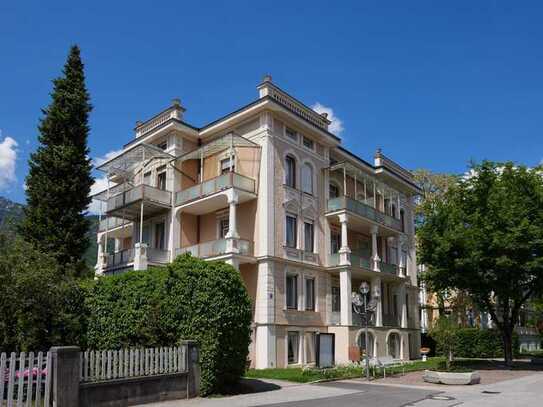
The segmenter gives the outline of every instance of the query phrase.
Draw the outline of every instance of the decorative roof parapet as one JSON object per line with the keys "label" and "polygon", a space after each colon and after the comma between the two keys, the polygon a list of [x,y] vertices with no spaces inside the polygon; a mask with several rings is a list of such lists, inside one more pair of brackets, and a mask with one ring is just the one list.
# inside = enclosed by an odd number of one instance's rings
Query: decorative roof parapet
{"label": "decorative roof parapet", "polygon": [[384,167],[399,175],[400,175],[409,180],[413,180],[414,178],[412,173],[384,155],[379,147],[375,153],[374,160],[374,167]]}
{"label": "decorative roof parapet", "polygon": [[138,121],[136,122],[135,133],[136,138],[140,137],[148,133],[154,129],[160,126],[167,121],[171,119],[176,119],[181,121],[183,117],[183,113],[187,110],[181,105],[181,102],[179,98],[173,98],[171,106],[144,122]]}
{"label": "decorative roof parapet", "polygon": [[264,76],[263,81],[257,88],[259,91],[259,97],[263,98],[267,96],[270,97],[284,106],[318,127],[328,131],[328,127],[331,122],[327,117],[327,115],[321,115],[310,108],[273,84],[271,75],[268,74]]}

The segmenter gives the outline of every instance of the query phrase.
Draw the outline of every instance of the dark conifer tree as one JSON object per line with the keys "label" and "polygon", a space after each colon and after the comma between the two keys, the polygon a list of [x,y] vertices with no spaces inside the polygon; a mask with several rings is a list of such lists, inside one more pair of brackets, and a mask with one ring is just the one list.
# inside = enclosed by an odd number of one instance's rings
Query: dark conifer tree
{"label": "dark conifer tree", "polygon": [[89,227],[89,221],[85,218],[87,208],[90,202],[89,194],[93,181],[87,141],[89,130],[88,118],[92,108],[89,95],[85,83],[84,66],[81,60],[79,46],[72,46],[63,70],[63,75],[53,81],[52,103],[43,112],[44,116],[39,123],[39,147],[31,156],[29,162],[29,173],[26,179],[27,206],[25,210],[25,218],[21,226],[21,233],[26,240],[34,244],[43,251],[53,254],[61,266],[81,274],[84,269],[82,257],[89,243],[86,233]]}

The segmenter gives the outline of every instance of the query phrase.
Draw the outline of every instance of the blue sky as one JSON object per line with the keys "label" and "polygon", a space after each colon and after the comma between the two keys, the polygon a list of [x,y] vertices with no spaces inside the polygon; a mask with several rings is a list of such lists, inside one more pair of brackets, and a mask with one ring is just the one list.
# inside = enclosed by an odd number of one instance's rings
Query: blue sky
{"label": "blue sky", "polygon": [[539,164],[543,157],[543,2],[447,2],[424,1],[261,2],[253,1],[196,2],[170,1],[146,2],[17,1],[0,3],[0,195],[24,203],[23,185],[29,153],[37,147],[37,124],[43,108],[49,103],[50,81],[59,74],[71,43],[81,45],[94,110],[91,117],[90,149],[92,157],[101,157],[132,139],[135,120],[147,118],[167,106],[173,97],[180,97],[187,110],[185,120],[200,126],[256,98],[256,87],[264,73],[270,73],[277,84],[309,105],[319,103],[332,109],[344,128],[340,135],[348,149],[369,160],[377,147],[407,168],[426,168],[440,172],[463,172],[469,160],[512,160],[529,165]]}

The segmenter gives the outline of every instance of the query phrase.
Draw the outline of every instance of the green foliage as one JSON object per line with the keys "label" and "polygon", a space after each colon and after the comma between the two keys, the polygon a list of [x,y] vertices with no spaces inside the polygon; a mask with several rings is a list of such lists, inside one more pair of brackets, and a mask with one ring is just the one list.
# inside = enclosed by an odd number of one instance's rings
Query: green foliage
{"label": "green foliage", "polygon": [[[468,328],[457,328],[454,333],[453,341],[454,343],[453,349],[455,358],[494,358],[503,356],[504,346],[501,336],[496,330],[490,329]],[[430,333],[437,343],[436,353],[446,355],[446,349],[437,337],[434,337],[434,330]],[[518,353],[519,345],[518,335],[513,334],[513,347]]]}
{"label": "green foliage", "polygon": [[88,328],[88,343],[90,348],[101,349],[119,348],[125,346],[150,346],[173,345],[184,339],[196,340],[200,346],[201,388],[203,394],[227,392],[230,386],[236,385],[245,369],[250,341],[251,305],[239,272],[223,262],[208,262],[185,255],[178,258],[164,269],[151,269],[146,272],[131,271],[117,276],[102,277],[88,286],[87,308],[89,317]]}
{"label": "green foliage", "polygon": [[508,363],[512,363],[512,337],[514,324],[518,319],[520,308],[529,298],[543,294],[543,180],[540,168],[532,169],[507,163],[484,162],[480,165],[473,165],[468,176],[451,186],[440,198],[423,203],[424,221],[417,230],[420,261],[429,267],[424,278],[431,290],[440,291],[448,289],[465,291],[480,310],[490,312],[500,331],[505,345],[505,358]]}
{"label": "green foliage", "polygon": [[458,327],[456,323],[447,317],[441,317],[436,322],[430,331],[430,335],[436,342],[443,355],[447,358],[446,361],[447,369],[449,369],[457,346],[457,335]]}
{"label": "green foliage", "polygon": [[88,117],[91,110],[79,48],[75,45],[71,49],[61,77],[54,80],[54,87],[51,104],[43,110],[44,116],[39,125],[39,140],[41,145],[31,156],[29,163],[29,173],[26,180],[26,192],[28,205],[25,209],[25,217],[21,226],[21,231],[24,238],[45,252],[53,254],[62,267],[77,265],[76,271],[79,275],[86,271],[82,258],[89,243],[86,233],[89,228],[89,221],[84,217],[86,209],[90,203],[89,193],[93,180],[91,176],[91,163],[88,157],[87,137],[89,132]]}
{"label": "green foliage", "polygon": [[84,345],[85,320],[82,306],[83,302],[82,291],[74,280],[59,272],[58,265],[53,257],[42,253],[30,244],[18,238],[10,239],[0,236],[0,351],[4,352],[32,350],[47,350],[54,345]]}

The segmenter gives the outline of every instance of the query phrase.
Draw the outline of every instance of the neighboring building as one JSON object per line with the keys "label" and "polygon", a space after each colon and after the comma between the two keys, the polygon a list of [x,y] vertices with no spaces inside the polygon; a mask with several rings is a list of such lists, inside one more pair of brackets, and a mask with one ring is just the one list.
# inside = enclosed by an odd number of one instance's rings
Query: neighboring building
{"label": "neighboring building", "polygon": [[[335,363],[343,363],[360,358],[359,346],[365,348],[360,319],[352,312],[351,295],[364,280],[371,284],[371,297],[378,299],[377,310],[371,322],[369,350],[371,355],[389,355],[405,359],[419,357],[420,335],[417,302],[418,295],[413,216],[414,196],[420,192],[410,173],[378,151],[372,165],[341,147],[341,140],[327,130],[330,123],[325,114],[318,114],[276,86],[268,75],[258,87],[259,98],[245,106],[200,128],[185,123],[183,116],[185,110],[178,99],[168,108],[135,128],[135,138],[125,145],[121,154],[98,166],[110,179],[110,188],[95,197],[106,202],[105,216],[100,222],[97,274],[114,274],[129,269],[145,270],[149,265],[163,265],[185,252],[210,260],[224,260],[239,270],[252,300],[254,317],[250,359],[255,368],[281,367],[297,364],[312,364],[315,360],[315,341],[317,333],[335,333]],[[370,138],[360,139],[359,145],[375,143]]]}
{"label": "neighboring building", "polygon": [[[489,313],[479,311],[466,294],[451,293],[439,304],[438,298],[436,293],[428,290],[424,282],[419,280],[420,289],[419,296],[420,323],[421,333],[427,333],[434,323],[440,316],[440,312],[447,315],[450,315],[457,320],[459,326],[464,327],[474,327],[484,329],[490,329],[494,327],[492,319]],[[542,349],[542,337],[537,325],[541,318],[541,315],[536,315],[529,302],[522,307],[515,329],[519,338],[519,347],[521,351],[530,351]],[[418,265],[418,272],[421,273],[425,271],[425,265]]]}

